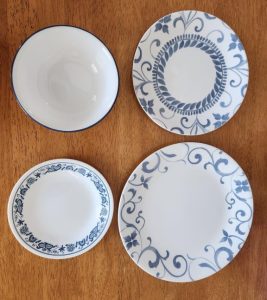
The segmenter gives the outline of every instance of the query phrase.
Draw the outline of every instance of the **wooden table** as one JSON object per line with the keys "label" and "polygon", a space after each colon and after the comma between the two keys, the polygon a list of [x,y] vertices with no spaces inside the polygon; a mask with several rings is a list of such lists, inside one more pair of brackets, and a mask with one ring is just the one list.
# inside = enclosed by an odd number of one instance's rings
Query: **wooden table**
{"label": "wooden table", "polygon": [[[0,154],[1,160],[0,191],[0,300],[15,299],[153,299],[267,299],[267,240],[266,236],[267,222],[266,156],[267,140],[267,76],[266,61],[267,38],[266,0],[184,1],[109,0],[105,1],[88,0],[84,1],[33,0],[29,1],[0,0]],[[135,266],[123,248],[117,228],[117,210],[120,194],[127,178],[138,163],[155,150],[170,144],[185,141],[195,141],[211,144],[224,150],[240,163],[248,176],[253,187],[255,208],[253,225],[250,236],[241,252],[230,265],[214,276],[195,283],[175,284],[156,280]],[[239,34],[246,48],[250,66],[250,81],[246,98],[238,113],[227,125],[215,132],[196,137],[183,137],[165,131],[153,123],[142,111],[134,95],[131,77],[132,60],[136,45],[144,32],[156,19],[170,12],[185,9],[197,9],[214,14],[224,20]],[[28,118],[19,107],[10,88],[10,69],[13,56],[22,41],[34,31],[53,24],[72,24],[83,28],[92,32],[106,43],[116,59],[120,74],[120,89],[118,99],[111,113],[101,122],[94,127],[78,133],[60,133],[43,128]],[[9,194],[14,184],[25,171],[34,165],[46,160],[64,157],[82,160],[94,166],[102,172],[110,184],[114,194],[115,212],[111,227],[104,239],[88,253],[74,259],[59,261],[47,260],[31,254],[19,245],[9,230],[6,213]]]}

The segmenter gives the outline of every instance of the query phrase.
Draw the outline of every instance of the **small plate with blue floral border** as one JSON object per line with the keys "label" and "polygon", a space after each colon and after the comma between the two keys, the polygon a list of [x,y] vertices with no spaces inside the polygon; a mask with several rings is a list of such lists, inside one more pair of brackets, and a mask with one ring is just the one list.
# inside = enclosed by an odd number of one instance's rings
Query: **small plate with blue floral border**
{"label": "small plate with blue floral border", "polygon": [[121,196],[118,213],[118,222],[120,235],[124,246],[128,254],[139,267],[149,274],[159,279],[174,282],[190,282],[202,279],[215,274],[231,262],[243,246],[248,236],[252,224],[253,212],[253,198],[249,181],[241,167],[227,154],[221,150],[209,145],[198,143],[180,143],[165,147],[155,152],[144,160],[133,172],[127,181]]}
{"label": "small plate with blue floral border", "polygon": [[64,259],[74,257],[83,254],[95,246],[104,237],[111,223],[113,212],[113,198],[111,190],[105,178],[95,169],[89,165],[79,161],[68,159],[55,159],[38,164],[25,173],[18,181],[11,192],[8,205],[8,219],[11,230],[15,237],[21,245],[31,252],[44,258],[57,259]]}
{"label": "small plate with blue floral border", "polygon": [[200,135],[218,129],[234,116],[241,104],[245,96],[248,84],[248,77],[249,73],[247,57],[243,45],[235,32],[225,23],[220,19],[210,14],[198,11],[179,11],[165,16],[154,23],[145,33],[138,44],[134,57],[132,74],[135,93],[142,108],[153,121],[163,128],[174,133],[184,135]]}

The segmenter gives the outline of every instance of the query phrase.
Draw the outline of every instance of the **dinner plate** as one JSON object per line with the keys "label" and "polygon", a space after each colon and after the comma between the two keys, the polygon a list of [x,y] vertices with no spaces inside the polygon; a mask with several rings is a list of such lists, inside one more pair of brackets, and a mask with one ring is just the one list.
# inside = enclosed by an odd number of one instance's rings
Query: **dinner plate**
{"label": "dinner plate", "polygon": [[80,28],[64,25],[57,25],[42,29],[32,34],[22,45],[15,56],[12,67],[12,85],[17,101],[25,112],[35,121],[48,128],[61,131],[76,131],[85,129],[92,126],[104,118],[111,109],[117,96],[119,80],[115,61],[108,49],[96,36]]}
{"label": "dinner plate", "polygon": [[135,93],[138,100],[143,109],[150,118],[161,127],[171,132],[184,135],[200,135],[214,130],[220,127],[233,117],[240,106],[246,93],[248,82],[248,66],[247,57],[242,43],[237,35],[228,25],[218,18],[210,14],[198,11],[179,11],[165,16],[158,20],[145,32],[138,45],[134,56],[132,76]]}
{"label": "dinner plate", "polygon": [[31,252],[42,257],[54,259],[64,259],[80,255],[94,247],[103,238],[109,227],[112,219],[113,211],[113,198],[111,190],[105,178],[95,169],[87,164],[79,161],[68,159],[55,159],[38,164],[25,173],[18,181],[11,192],[8,205],[8,219],[11,230],[15,237],[21,245]]}
{"label": "dinner plate", "polygon": [[132,173],[123,190],[120,201],[118,215],[119,230],[123,244],[128,254],[137,265],[146,272],[155,277],[163,280],[175,282],[188,282],[198,280],[214,274],[223,268],[235,257],[242,247],[248,235],[252,223],[253,209],[253,201],[251,188],[248,179],[238,164],[228,155],[221,150],[209,145],[198,143],[179,143],[160,149],[145,159]]}

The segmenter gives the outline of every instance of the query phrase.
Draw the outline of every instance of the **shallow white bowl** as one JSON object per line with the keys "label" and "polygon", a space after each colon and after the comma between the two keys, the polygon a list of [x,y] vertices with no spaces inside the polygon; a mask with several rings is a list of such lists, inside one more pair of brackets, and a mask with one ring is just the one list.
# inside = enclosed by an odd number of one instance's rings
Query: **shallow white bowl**
{"label": "shallow white bowl", "polygon": [[12,67],[12,83],[14,92],[19,103],[25,112],[33,119],[42,125],[51,129],[62,131],[76,131],[88,128],[101,120],[111,109],[117,96],[119,79],[116,64],[111,54],[105,45],[94,35],[82,29],[71,26],[60,25],[42,29],[29,37],[23,44],[16,54]]}
{"label": "shallow white bowl", "polygon": [[109,227],[112,219],[113,211],[113,198],[111,190],[105,178],[94,168],[82,162],[69,159],[57,159],[44,162],[32,168],[28,171],[18,180],[11,193],[8,206],[8,219],[11,230],[15,237],[26,249],[35,254],[46,258],[61,259],[73,257],[81,254],[91,249],[103,238]]}

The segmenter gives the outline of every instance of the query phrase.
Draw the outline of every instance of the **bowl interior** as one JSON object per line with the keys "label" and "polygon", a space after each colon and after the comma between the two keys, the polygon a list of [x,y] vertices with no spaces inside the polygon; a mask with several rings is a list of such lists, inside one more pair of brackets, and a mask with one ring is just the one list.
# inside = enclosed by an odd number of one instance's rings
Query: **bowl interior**
{"label": "bowl interior", "polygon": [[14,91],[21,106],[32,118],[43,125],[57,130],[70,131],[78,130],[91,126],[103,118],[110,110],[115,100],[118,88],[118,73],[113,57],[103,43],[93,35],[79,28],[67,26],[56,26],[44,29],[34,34],[22,45],[15,58],[12,71],[12,80]]}

